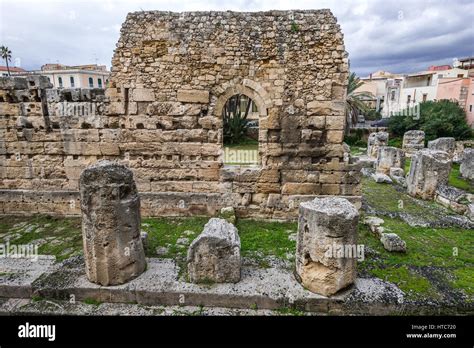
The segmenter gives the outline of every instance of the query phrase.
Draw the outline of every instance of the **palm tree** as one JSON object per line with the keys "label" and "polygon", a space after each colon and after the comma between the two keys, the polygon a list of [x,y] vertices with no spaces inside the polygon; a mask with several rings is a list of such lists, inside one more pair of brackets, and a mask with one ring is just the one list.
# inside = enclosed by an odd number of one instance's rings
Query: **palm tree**
{"label": "palm tree", "polygon": [[357,123],[358,119],[358,115],[363,112],[367,112],[369,108],[364,102],[365,100],[374,98],[373,94],[369,92],[354,92],[365,83],[357,77],[355,73],[351,73],[348,80],[346,100],[346,105],[345,110],[347,127],[345,131],[349,132],[351,126]]}
{"label": "palm tree", "polygon": [[0,49],[0,53],[3,60],[4,58],[6,62],[7,72],[8,70],[8,74],[10,77],[10,72],[8,62],[11,61],[12,53],[6,46],[1,46]]}

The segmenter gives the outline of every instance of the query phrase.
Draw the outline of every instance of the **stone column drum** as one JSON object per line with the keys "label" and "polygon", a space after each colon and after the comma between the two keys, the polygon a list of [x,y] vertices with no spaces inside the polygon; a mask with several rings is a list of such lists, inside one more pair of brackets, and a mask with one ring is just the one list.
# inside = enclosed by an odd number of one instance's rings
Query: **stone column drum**
{"label": "stone column drum", "polygon": [[374,132],[369,135],[367,145],[368,143],[367,152],[368,157],[375,158],[377,157],[377,155],[379,147],[388,145],[388,141],[389,135],[387,132]]}
{"label": "stone column drum", "polygon": [[357,227],[359,216],[357,209],[347,199],[335,197],[317,198],[312,201],[300,203],[297,240],[296,261],[296,278],[306,288],[311,291],[325,296],[329,296],[353,283],[356,278],[356,255],[338,254],[337,251],[346,250],[355,250],[357,242]]}
{"label": "stone column drum", "polygon": [[407,177],[407,190],[410,195],[414,197],[419,197],[423,199],[434,199],[437,187],[441,185],[447,185],[451,168],[451,159],[447,152],[427,149],[423,149],[415,153],[412,157],[409,173]]}
{"label": "stone column drum", "polygon": [[419,150],[423,149],[424,147],[425,135],[424,131],[418,130],[411,130],[406,132],[405,131],[403,138],[402,149],[404,150],[407,157],[410,157]]}
{"label": "stone column drum", "polygon": [[115,285],[124,283],[140,275],[146,268],[145,254],[140,236],[140,201],[134,180],[132,171],[120,164],[107,161],[101,161],[87,168],[81,173],[79,185],[80,189],[82,220],[82,229],[87,278],[92,282],[103,285]]}
{"label": "stone column drum", "polygon": [[383,146],[378,149],[376,165],[376,170],[378,173],[382,173],[387,175],[390,174],[390,168],[404,168],[405,162],[405,155],[403,150],[395,147]]}

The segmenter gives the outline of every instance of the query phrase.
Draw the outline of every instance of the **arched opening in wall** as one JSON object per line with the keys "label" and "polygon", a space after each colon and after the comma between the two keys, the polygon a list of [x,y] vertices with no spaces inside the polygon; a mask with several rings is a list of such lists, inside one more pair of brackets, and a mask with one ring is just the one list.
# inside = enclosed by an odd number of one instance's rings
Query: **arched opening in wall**
{"label": "arched opening in wall", "polygon": [[223,125],[224,165],[252,166],[258,166],[260,162],[258,147],[259,125],[259,111],[256,104],[251,98],[244,94],[235,94],[228,99],[225,104],[222,111]]}

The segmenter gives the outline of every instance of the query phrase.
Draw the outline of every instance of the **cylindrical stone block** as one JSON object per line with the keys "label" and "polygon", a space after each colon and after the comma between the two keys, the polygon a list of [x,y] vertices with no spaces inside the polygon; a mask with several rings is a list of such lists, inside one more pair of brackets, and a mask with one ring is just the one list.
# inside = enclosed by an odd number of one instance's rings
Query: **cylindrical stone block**
{"label": "cylindrical stone block", "polygon": [[407,177],[407,191],[411,196],[426,199],[434,199],[437,187],[448,183],[449,176],[451,169],[451,159],[447,152],[427,149],[423,149],[415,153],[412,157],[409,173]]}
{"label": "cylindrical stone block", "polygon": [[329,296],[353,283],[356,277],[356,266],[360,251],[357,241],[357,227],[359,215],[358,211],[347,199],[335,197],[317,198],[312,201],[300,203],[297,239],[296,262],[296,278],[306,288],[311,291],[325,296]]}
{"label": "cylindrical stone block", "polygon": [[87,278],[92,282],[103,285],[115,285],[124,283],[140,275],[146,269],[146,264],[144,250],[140,236],[140,201],[134,180],[132,171],[120,164],[107,161],[101,161],[85,169],[80,175],[80,189],[82,220],[82,229]]}

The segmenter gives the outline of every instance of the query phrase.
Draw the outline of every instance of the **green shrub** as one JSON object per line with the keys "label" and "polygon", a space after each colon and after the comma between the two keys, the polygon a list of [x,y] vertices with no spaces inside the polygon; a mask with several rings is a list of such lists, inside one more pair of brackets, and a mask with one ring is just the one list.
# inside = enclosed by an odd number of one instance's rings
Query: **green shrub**
{"label": "green shrub", "polygon": [[367,142],[364,138],[364,130],[362,129],[356,129],[354,133],[353,129],[349,134],[345,135],[344,140],[345,143],[350,146],[366,147],[367,146]]}
{"label": "green shrub", "polygon": [[402,148],[402,138],[398,137],[392,137],[394,138],[389,138],[388,142],[388,146],[396,147],[398,148]]}
{"label": "green shrub", "polygon": [[392,116],[389,121],[389,130],[392,135],[402,137],[405,131],[419,129],[424,131],[426,141],[433,140],[442,137],[453,137],[457,140],[460,140],[472,138],[473,134],[471,129],[466,122],[466,118],[465,111],[459,106],[457,102],[446,100],[428,101],[419,104],[420,110],[420,116],[417,120],[410,116]]}
{"label": "green shrub", "polygon": [[248,126],[248,122],[247,117],[249,113],[251,104],[249,99],[244,99],[244,103],[242,100],[243,95],[238,94],[231,97],[224,106],[223,115],[224,144],[238,144],[245,138]]}
{"label": "green shrub", "polygon": [[365,119],[371,121],[379,120],[383,117],[382,116],[380,112],[375,110],[376,109],[371,109],[365,113]]}

